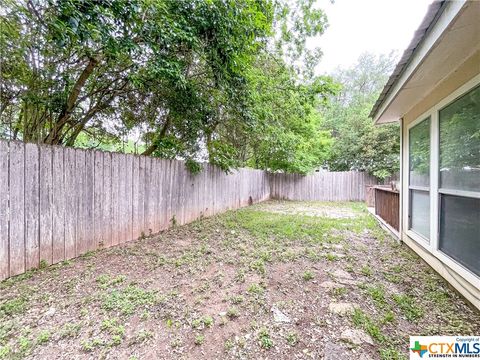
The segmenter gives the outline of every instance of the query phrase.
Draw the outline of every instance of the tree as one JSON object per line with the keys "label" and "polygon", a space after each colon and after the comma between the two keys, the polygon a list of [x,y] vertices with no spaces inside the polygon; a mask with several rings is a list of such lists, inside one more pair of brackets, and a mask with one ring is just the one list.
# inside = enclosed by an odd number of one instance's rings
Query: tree
{"label": "tree", "polygon": [[284,64],[280,58],[273,57],[269,54],[265,54],[251,70],[248,79],[250,84],[251,118],[248,123],[243,124],[233,121],[224,123],[217,129],[219,137],[223,142],[228,144],[235,153],[238,164],[274,171],[305,173],[309,172],[321,166],[324,162],[329,152],[331,137],[328,132],[320,130],[321,116],[317,109],[319,102],[325,101],[327,95],[333,93],[336,88],[329,77],[317,77],[310,83],[304,83],[298,82],[293,69]]}
{"label": "tree", "polygon": [[245,90],[243,73],[255,57],[256,52],[270,32],[273,14],[268,1],[245,1],[241,2],[174,0],[155,1],[145,0],[116,0],[101,2],[93,0],[53,0],[49,1],[8,1],[1,16],[2,83],[0,115],[3,127],[7,127],[11,138],[52,144],[75,145],[80,133],[105,140],[118,138],[135,128],[143,133],[144,140],[148,145],[145,154],[165,154],[164,145],[179,142],[182,146],[174,152],[188,156],[196,151],[198,137],[220,120],[219,108],[240,105]]}
{"label": "tree", "polygon": [[362,170],[383,179],[399,171],[399,128],[397,124],[375,125],[369,115],[371,109],[393,69],[394,61],[393,53],[387,56],[377,56],[370,54],[363,54],[351,69],[338,70],[332,75],[335,80],[342,84],[342,90],[332,100],[331,104],[323,110],[325,118],[322,129],[330,131],[334,138],[330,156],[327,162],[328,168],[335,171]]}
{"label": "tree", "polygon": [[249,120],[239,123],[235,114],[226,121],[217,126],[212,136],[215,140],[213,144],[216,151],[209,151],[216,156],[211,161],[218,164],[217,160],[229,158],[233,166],[248,166],[275,171],[307,173],[321,166],[325,161],[330,151],[331,137],[329,133],[320,129],[322,117],[318,110],[321,103],[325,103],[328,96],[336,93],[338,87],[329,76],[314,76],[314,69],[321,56],[320,48],[306,48],[307,39],[322,34],[328,24],[323,10],[314,7],[314,0],[284,1],[279,0],[275,1],[274,19],[275,37],[268,42],[267,46],[259,50],[255,63],[247,71],[246,81],[248,88],[247,106],[248,112],[244,116]]}
{"label": "tree", "polygon": [[[313,69],[320,57],[318,49],[310,50],[305,47],[307,38],[322,34],[327,24],[325,14],[313,6],[313,0],[247,0],[235,1],[213,0],[81,0],[67,0],[19,1],[7,0],[0,16],[1,84],[0,132],[11,138],[31,142],[111,149],[143,149],[143,154],[168,158],[182,158],[193,164],[206,158],[226,170],[236,166],[249,165],[276,170],[307,172],[324,161],[329,143],[328,134],[319,130],[320,117],[316,106],[334,87],[329,78],[313,76]],[[139,139],[138,146],[131,147],[133,137]]]}

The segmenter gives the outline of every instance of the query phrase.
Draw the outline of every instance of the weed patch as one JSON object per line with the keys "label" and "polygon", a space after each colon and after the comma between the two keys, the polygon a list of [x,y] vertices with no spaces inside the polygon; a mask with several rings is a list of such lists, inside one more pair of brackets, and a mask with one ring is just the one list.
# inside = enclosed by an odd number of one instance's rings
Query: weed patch
{"label": "weed patch", "polygon": [[102,304],[102,308],[109,311],[116,311],[124,315],[130,315],[140,308],[149,305],[154,305],[158,300],[155,292],[146,290],[133,285],[130,285],[122,289],[114,289],[104,297]]}
{"label": "weed patch", "polygon": [[393,295],[393,299],[402,311],[408,320],[413,321],[423,317],[423,310],[416,304],[414,299],[411,296],[404,294],[400,295]]}

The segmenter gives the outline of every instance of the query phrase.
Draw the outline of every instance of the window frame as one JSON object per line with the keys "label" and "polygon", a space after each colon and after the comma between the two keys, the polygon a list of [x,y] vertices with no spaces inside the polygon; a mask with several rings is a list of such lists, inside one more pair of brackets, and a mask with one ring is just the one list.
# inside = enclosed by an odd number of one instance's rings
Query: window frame
{"label": "window frame", "polygon": [[[430,232],[430,239],[412,229],[411,228],[411,216],[410,218],[412,204],[411,199],[411,190],[423,191],[428,193],[430,201],[429,211],[431,218],[432,214],[431,202],[432,194],[432,171],[431,167],[432,157],[432,132],[433,120],[430,112],[425,112],[414,121],[407,125],[407,142],[406,151],[407,155],[406,160],[406,170],[407,184],[406,188],[407,192],[406,199],[406,212],[405,217],[407,221],[405,229],[408,236],[416,240],[417,243],[428,249],[430,249],[432,234],[431,219],[429,221],[430,225],[429,234]],[[429,156],[430,161],[429,168],[430,172],[429,177],[429,186],[422,186],[410,185],[410,132],[412,128],[427,120],[430,120],[430,126],[429,141],[430,139]]]}
{"label": "window frame", "polygon": [[[405,234],[425,249],[443,263],[452,269],[473,285],[477,287],[480,282],[480,277],[454,259],[439,250],[440,207],[440,198],[442,194],[449,195],[480,199],[480,192],[460,190],[444,189],[440,189],[439,184],[439,172],[440,166],[439,161],[440,147],[439,114],[442,109],[448,106],[470,91],[480,86],[480,74],[478,74],[450,94],[425,112],[419,116],[406,127],[405,146],[405,153],[406,157],[404,163],[406,164],[403,179],[407,193],[404,197],[403,217]],[[416,186],[410,187],[410,178],[409,174],[410,158],[410,129],[430,116],[430,184],[429,188],[430,200],[430,239],[429,243],[426,238],[410,229],[410,190]]]}

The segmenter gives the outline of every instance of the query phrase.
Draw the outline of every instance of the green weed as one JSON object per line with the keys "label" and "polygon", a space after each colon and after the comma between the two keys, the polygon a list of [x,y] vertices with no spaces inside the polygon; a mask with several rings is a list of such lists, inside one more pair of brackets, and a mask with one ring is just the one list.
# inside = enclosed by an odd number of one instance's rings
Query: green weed
{"label": "green weed", "polygon": [[210,316],[203,316],[200,318],[196,319],[192,321],[192,327],[195,329],[200,329],[213,326],[214,321],[212,317]]}
{"label": "green weed", "polygon": [[25,297],[21,296],[7,301],[0,305],[0,317],[5,316],[10,316],[22,313],[27,309],[28,301],[29,300]]}
{"label": "green weed", "polygon": [[413,321],[423,317],[423,310],[416,304],[414,299],[406,294],[400,295],[393,295],[393,298],[408,320]]}
{"label": "green weed", "polygon": [[291,346],[295,346],[298,342],[298,337],[296,333],[294,332],[289,332],[286,337],[287,343]]}
{"label": "green weed", "polygon": [[62,328],[60,331],[60,334],[59,334],[61,338],[74,337],[78,336],[79,333],[81,329],[81,324],[79,323],[66,323]]}
{"label": "green weed", "polygon": [[306,271],[302,274],[302,277],[304,281],[309,281],[313,279],[314,279],[314,273],[308,270]]}
{"label": "green weed", "polygon": [[273,345],[273,341],[271,338],[267,328],[266,329],[265,327],[261,329],[258,336],[258,340],[261,347],[265,349],[270,349]]}
{"label": "green weed", "polygon": [[374,339],[381,343],[385,342],[388,339],[383,334],[380,329],[376,324],[376,322],[372,319],[360,309],[355,309],[352,318],[353,323],[358,327],[362,328]]}
{"label": "green weed", "polygon": [[155,304],[158,300],[155,292],[146,290],[133,285],[130,285],[122,289],[115,289],[103,297],[102,308],[109,311],[117,311],[124,315],[131,315],[138,309],[144,306]]}
{"label": "green weed", "polygon": [[47,330],[42,330],[37,337],[37,344],[43,344],[49,341],[51,336],[50,332]]}
{"label": "green weed", "polygon": [[205,339],[206,338],[202,335],[198,335],[196,336],[194,341],[195,345],[202,345],[204,343]]}
{"label": "green weed", "polygon": [[253,283],[247,288],[248,293],[257,295],[261,295],[265,292],[264,291],[263,287],[258,284],[254,283]]}
{"label": "green weed", "polygon": [[361,271],[362,274],[369,277],[373,275],[373,271],[370,266],[366,265],[362,267],[360,271]]}

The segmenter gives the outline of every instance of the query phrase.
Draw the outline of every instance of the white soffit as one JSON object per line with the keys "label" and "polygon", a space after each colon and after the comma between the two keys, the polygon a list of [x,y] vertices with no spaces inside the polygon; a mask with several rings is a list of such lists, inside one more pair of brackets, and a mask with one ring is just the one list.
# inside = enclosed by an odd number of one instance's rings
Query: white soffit
{"label": "white soffit", "polygon": [[374,117],[375,123],[385,123],[397,121],[425,97],[445,78],[459,67],[467,58],[480,49],[480,1],[457,1],[448,1],[443,12],[435,24],[415,50],[409,63],[376,111]]}

